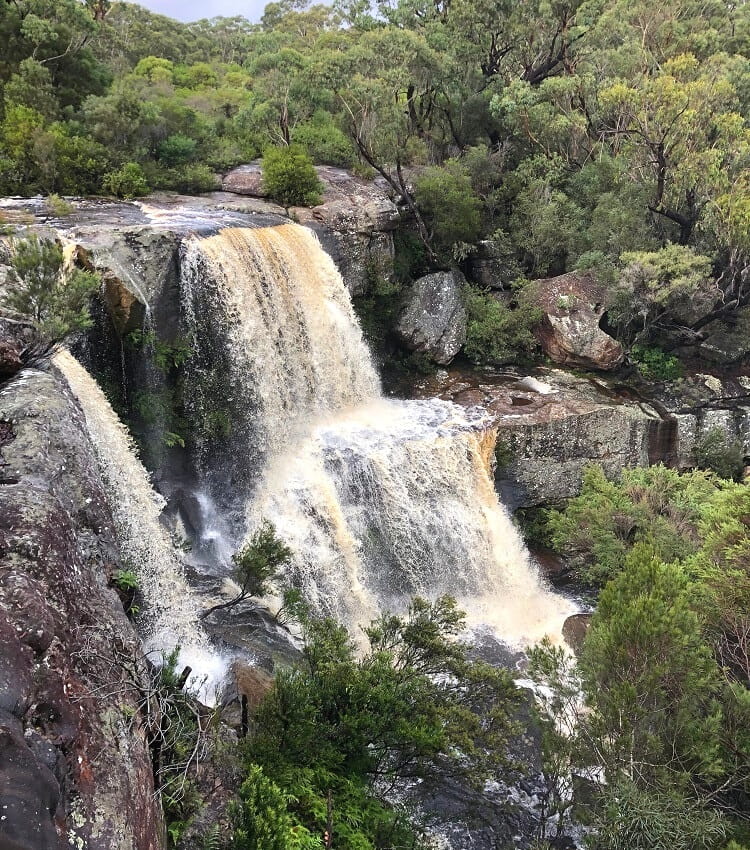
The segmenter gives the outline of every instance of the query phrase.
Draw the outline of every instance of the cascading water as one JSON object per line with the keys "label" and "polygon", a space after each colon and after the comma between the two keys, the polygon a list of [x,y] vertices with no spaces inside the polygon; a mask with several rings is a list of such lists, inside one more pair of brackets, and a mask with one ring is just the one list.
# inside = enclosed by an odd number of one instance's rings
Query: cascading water
{"label": "cascading water", "polygon": [[[379,395],[379,380],[357,326],[351,303],[333,261],[322,251],[314,235],[306,229],[292,224],[260,229],[226,228],[214,237],[189,239],[184,247],[181,268],[182,305],[186,337],[190,339],[195,353],[186,367],[186,383],[191,387],[186,402],[198,440],[198,468],[214,493],[248,496],[268,459],[286,450],[311,422],[336,410],[356,405]],[[222,459],[214,454],[217,431],[229,448]]]}
{"label": "cascading water", "polygon": [[[495,494],[488,466],[495,438],[483,417],[443,401],[398,402],[384,399],[342,279],[312,232],[294,224],[262,229],[228,229],[208,238],[191,238],[184,252],[182,282],[187,329],[198,350],[189,384],[201,410],[226,404],[232,420],[231,449],[208,475],[228,496],[244,502],[249,532],[266,517],[294,552],[293,577],[314,605],[345,620],[353,630],[385,607],[398,608],[415,592],[431,597],[448,592],[458,597],[474,622],[490,623],[504,639],[521,644],[558,631],[571,605],[542,586],[519,536]],[[227,376],[222,394],[215,396],[215,370]]]}
{"label": "cascading water", "polygon": [[117,536],[123,555],[137,576],[141,591],[147,604],[141,624],[146,652],[158,654],[180,646],[180,662],[192,666],[203,699],[211,699],[226,670],[226,664],[212,649],[198,622],[199,605],[184,576],[181,565],[159,519],[164,503],[152,488],[148,474],[136,455],[132,440],[96,382],[68,351],[59,351],[54,358],[54,364],[63,375],[82,408],[108,496]]}

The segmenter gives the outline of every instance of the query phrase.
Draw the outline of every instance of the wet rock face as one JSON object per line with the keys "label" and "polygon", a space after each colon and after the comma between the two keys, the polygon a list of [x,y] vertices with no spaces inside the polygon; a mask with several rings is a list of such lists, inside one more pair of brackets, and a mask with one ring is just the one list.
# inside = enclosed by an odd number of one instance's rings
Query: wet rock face
{"label": "wet rock face", "polygon": [[433,273],[418,279],[407,293],[403,310],[396,326],[396,334],[409,350],[423,353],[439,364],[449,364],[466,340],[467,315],[462,299],[462,288],[466,281],[459,271]]}
{"label": "wet rock face", "polygon": [[536,334],[545,352],[554,362],[564,365],[607,371],[615,369],[622,363],[624,356],[622,346],[599,327],[600,320],[605,311],[605,292],[591,275],[572,272],[558,277],[535,281],[528,288],[533,302],[545,313]]}
{"label": "wet rock face", "polygon": [[119,560],[111,534],[111,521],[93,453],[78,408],[62,384],[50,374],[25,370],[0,390],[0,710],[0,806],[4,815],[0,833],[9,846],[39,850],[81,846],[91,850],[162,850],[162,818],[154,800],[150,758],[136,710],[139,679],[137,639],[107,578]]}

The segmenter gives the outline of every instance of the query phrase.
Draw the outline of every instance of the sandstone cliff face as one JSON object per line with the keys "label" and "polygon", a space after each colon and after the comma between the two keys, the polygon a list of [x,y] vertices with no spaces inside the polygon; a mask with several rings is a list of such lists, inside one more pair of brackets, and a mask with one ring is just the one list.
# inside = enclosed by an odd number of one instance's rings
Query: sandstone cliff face
{"label": "sandstone cliff face", "polygon": [[42,850],[74,847],[80,850],[160,850],[164,846],[161,816],[154,792],[148,748],[136,709],[139,653],[137,639],[115,592],[108,585],[110,574],[121,565],[111,529],[111,518],[81,413],[62,381],[51,374],[26,369],[0,389],[0,743],[0,836],[15,847]]}

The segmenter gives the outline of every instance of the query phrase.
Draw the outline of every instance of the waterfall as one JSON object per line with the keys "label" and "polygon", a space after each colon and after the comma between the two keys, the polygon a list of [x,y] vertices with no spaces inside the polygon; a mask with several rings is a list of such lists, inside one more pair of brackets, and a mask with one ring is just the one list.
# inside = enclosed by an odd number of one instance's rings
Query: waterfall
{"label": "waterfall", "polygon": [[[218,463],[211,456],[211,439],[205,440],[204,473],[227,498],[245,504],[245,529],[249,534],[264,517],[271,520],[294,553],[292,577],[315,607],[343,619],[354,631],[384,608],[402,608],[411,595],[454,594],[476,623],[490,623],[503,638],[519,645],[558,631],[571,605],[544,587],[509,516],[496,496],[489,466],[495,435],[483,415],[440,400],[405,402],[384,399],[341,276],[310,230],[290,224],[262,229],[227,229],[209,238],[191,237],[183,252],[183,313],[197,352],[188,381],[197,419],[223,404],[232,414],[231,448]],[[217,374],[224,384],[216,393]]]}
{"label": "waterfall", "polygon": [[154,660],[158,660],[158,654],[180,646],[180,663],[191,666],[203,699],[211,699],[225,671],[225,662],[214,653],[198,621],[199,605],[184,576],[182,566],[159,519],[165,502],[152,489],[148,474],[138,458],[132,440],[94,379],[69,352],[62,350],[55,355],[53,363],[64,377],[82,409],[104,483],[115,527],[116,538],[127,566],[135,572],[146,604],[139,626],[145,636],[144,645],[147,653],[154,653]]}
{"label": "waterfall", "polygon": [[[267,461],[290,445],[315,419],[379,396],[379,381],[356,321],[350,300],[333,261],[321,249],[313,232],[292,224],[269,228],[251,229],[228,228],[209,238],[192,237],[184,243],[181,267],[182,312],[186,335],[195,353],[187,365],[186,383],[191,387],[186,403],[197,438],[199,469],[216,494],[249,493]],[[229,446],[222,456],[216,454],[216,433],[221,430]]]}

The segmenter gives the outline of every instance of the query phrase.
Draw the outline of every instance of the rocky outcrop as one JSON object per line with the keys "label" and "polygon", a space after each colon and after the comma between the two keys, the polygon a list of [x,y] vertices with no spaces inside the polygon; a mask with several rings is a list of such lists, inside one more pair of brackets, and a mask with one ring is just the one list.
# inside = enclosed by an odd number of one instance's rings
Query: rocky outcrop
{"label": "rocky outcrop", "polygon": [[462,289],[466,282],[461,273],[457,271],[431,273],[415,281],[406,294],[403,308],[395,329],[397,336],[409,350],[425,354],[438,364],[449,364],[465,342],[467,315],[462,298]]}
{"label": "rocky outcrop", "polygon": [[702,330],[704,337],[698,348],[699,355],[712,363],[725,364],[733,364],[746,359],[750,354],[750,307],[742,307],[725,320],[716,320],[706,325]]}
{"label": "rocky outcrop", "polygon": [[591,274],[572,272],[557,277],[533,281],[526,291],[533,304],[543,310],[543,318],[537,330],[537,337],[545,352],[554,362],[565,365],[606,371],[616,369],[624,360],[624,352],[620,343],[604,332],[599,325],[605,310],[605,291]]}
{"label": "rocky outcrop", "polygon": [[680,468],[688,468],[694,465],[693,449],[711,431],[718,430],[727,443],[739,442],[743,448],[746,457],[750,457],[750,377],[744,376],[722,378],[700,373],[684,377],[680,381],[653,388],[653,393],[665,410],[674,417],[676,425],[676,465]]}
{"label": "rocky outcrop", "polygon": [[574,376],[558,370],[535,369],[534,377],[524,377],[520,374],[464,371],[457,369],[443,372],[421,382],[416,390],[419,395],[437,395],[468,407],[481,406],[487,410],[498,430],[496,480],[506,505],[511,509],[556,502],[578,495],[586,465],[600,463],[608,476],[614,477],[624,468],[658,462],[672,463],[675,447],[672,441],[660,438],[665,429],[674,436],[672,420],[665,420],[654,406],[625,395],[599,381]]}
{"label": "rocky outcrop", "polygon": [[[377,181],[364,180],[343,169],[330,166],[317,166],[316,171],[323,187],[323,203],[312,208],[294,207],[287,212],[293,219],[316,230],[324,247],[336,262],[351,294],[355,296],[367,293],[375,277],[390,279],[393,272],[393,232],[399,223],[399,211],[386,189]],[[235,168],[225,176],[222,187],[225,192],[264,199],[260,162],[256,162]]]}
{"label": "rocky outcrop", "polygon": [[148,747],[138,713],[139,651],[137,639],[108,580],[120,561],[112,535],[112,521],[80,410],[62,383],[50,374],[25,370],[0,390],[0,660],[0,833],[10,847],[32,850],[58,850],[71,847],[92,850],[160,850],[163,846],[163,826],[154,788]]}

